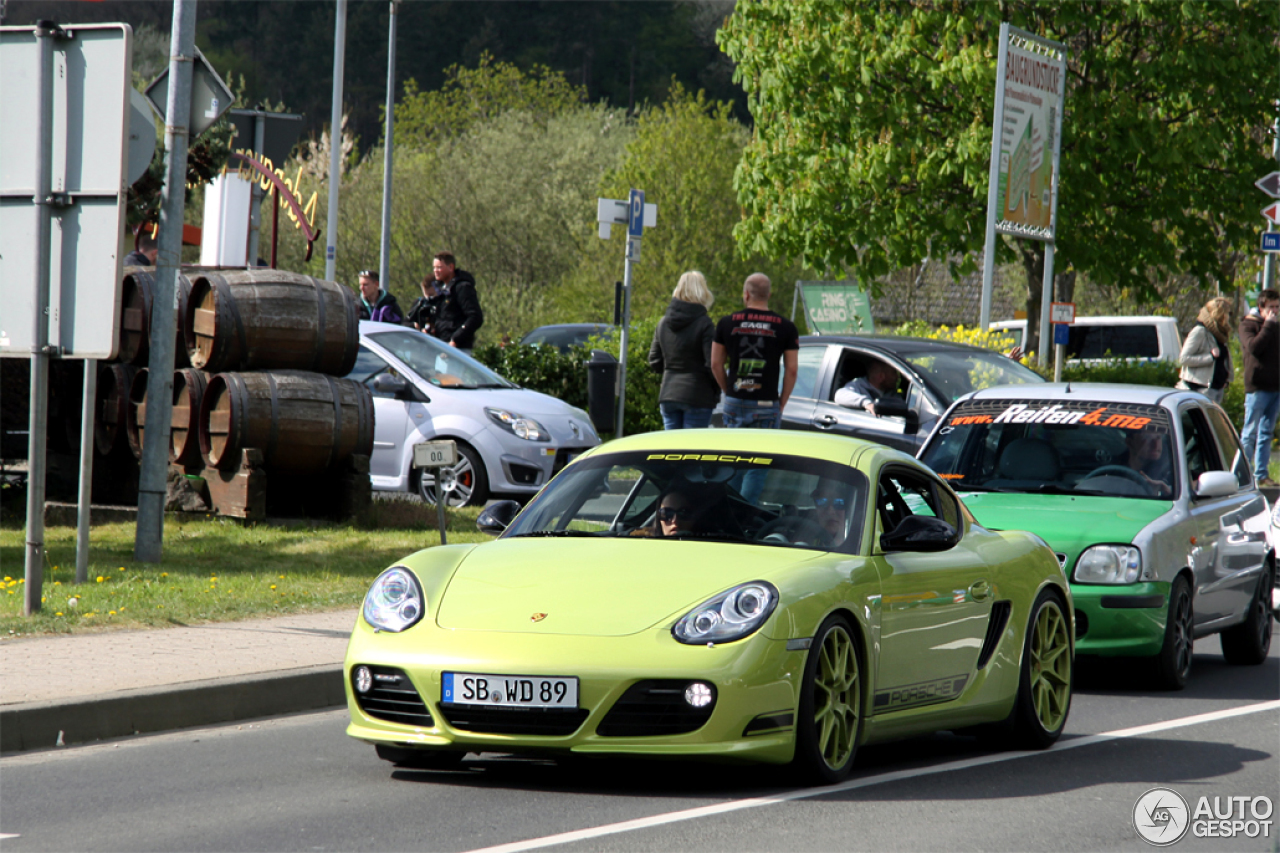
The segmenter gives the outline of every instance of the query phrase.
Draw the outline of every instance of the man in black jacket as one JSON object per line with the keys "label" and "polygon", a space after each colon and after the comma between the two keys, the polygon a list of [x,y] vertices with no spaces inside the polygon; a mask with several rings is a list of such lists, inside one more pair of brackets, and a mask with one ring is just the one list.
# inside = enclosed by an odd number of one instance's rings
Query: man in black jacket
{"label": "man in black jacket", "polygon": [[434,327],[434,335],[454,347],[469,353],[474,346],[475,334],[484,322],[484,316],[477,296],[474,278],[470,273],[456,268],[455,256],[448,252],[439,252],[434,256],[433,271],[436,289],[445,296],[437,311]]}

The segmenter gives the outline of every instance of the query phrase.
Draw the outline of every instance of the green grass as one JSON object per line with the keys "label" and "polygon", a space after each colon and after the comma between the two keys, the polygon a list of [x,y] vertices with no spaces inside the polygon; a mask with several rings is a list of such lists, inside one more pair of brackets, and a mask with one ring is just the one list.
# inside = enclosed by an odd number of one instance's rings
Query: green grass
{"label": "green grass", "polygon": [[[76,528],[63,526],[45,528],[46,558],[40,613],[24,617],[24,520],[21,513],[6,512],[0,528],[0,589],[0,636],[81,633],[106,630],[163,627],[358,607],[372,578],[402,556],[439,543],[435,509],[415,502],[378,500],[369,511],[351,524],[248,525],[216,517],[165,517],[163,560],[158,565],[133,561],[134,523],[107,524],[91,527],[88,583],[75,584]],[[491,540],[474,527],[478,509],[448,510],[446,527],[450,544]]]}

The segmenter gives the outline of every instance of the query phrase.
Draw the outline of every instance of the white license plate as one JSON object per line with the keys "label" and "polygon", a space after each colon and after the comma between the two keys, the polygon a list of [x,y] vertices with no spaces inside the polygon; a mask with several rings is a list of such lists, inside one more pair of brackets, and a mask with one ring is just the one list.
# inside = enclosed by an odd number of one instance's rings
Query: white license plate
{"label": "white license plate", "polygon": [[445,672],[442,676],[442,701],[447,703],[490,706],[544,708],[576,708],[578,703],[578,679],[570,677],[553,677],[510,675],[494,675]]}

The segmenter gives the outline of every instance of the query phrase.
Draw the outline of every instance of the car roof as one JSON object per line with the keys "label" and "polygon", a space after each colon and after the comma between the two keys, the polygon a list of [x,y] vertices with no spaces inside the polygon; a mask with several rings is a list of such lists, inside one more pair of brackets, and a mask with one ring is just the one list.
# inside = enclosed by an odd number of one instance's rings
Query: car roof
{"label": "car roof", "polygon": [[1023,399],[1028,400],[1061,400],[1080,399],[1100,402],[1171,406],[1184,398],[1205,400],[1202,395],[1162,386],[1138,385],[1134,384],[1066,382],[1058,383],[1028,384],[996,386],[968,393],[961,400]]}
{"label": "car roof", "polygon": [[[1076,316],[1073,323],[1083,325],[1147,325],[1154,324],[1161,325],[1176,324],[1175,318],[1158,315],[1127,315],[1123,316],[1107,315],[1099,316]],[[1027,323],[1026,319],[1012,319],[992,322],[990,326],[1002,328],[1015,325],[1023,325]]]}
{"label": "car roof", "polygon": [[362,335],[388,331],[401,331],[421,334],[425,334],[411,327],[402,325],[397,323],[391,323],[376,321],[361,320],[359,323],[359,331]]}
{"label": "car roof", "polygon": [[998,355],[991,350],[957,342],[908,336],[886,335],[868,335],[860,336],[804,336],[800,338],[801,345],[840,344],[860,346],[896,354],[946,351],[959,352],[980,352]]}
{"label": "car roof", "polygon": [[779,454],[806,457],[861,467],[877,454],[912,460],[912,456],[879,443],[855,438],[803,431],[758,429],[687,429],[676,431],[656,431],[632,435],[610,441],[593,449],[592,454],[640,451],[727,453],[768,455]]}

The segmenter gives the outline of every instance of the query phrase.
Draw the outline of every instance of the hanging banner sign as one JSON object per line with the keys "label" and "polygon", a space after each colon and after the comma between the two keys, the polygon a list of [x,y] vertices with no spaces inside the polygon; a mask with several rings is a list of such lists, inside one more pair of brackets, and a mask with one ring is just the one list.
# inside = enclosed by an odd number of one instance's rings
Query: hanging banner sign
{"label": "hanging banner sign", "polygon": [[991,153],[998,166],[996,228],[998,232],[1027,238],[1051,241],[1055,240],[1056,210],[1053,197],[1057,187],[1063,106],[1066,82],[1066,47],[1007,25],[1003,28],[999,51],[995,114],[998,118],[999,147]]}
{"label": "hanging banner sign", "polygon": [[874,332],[869,295],[853,281],[797,281],[797,289],[804,304],[805,318],[811,333],[822,335],[870,334]]}

